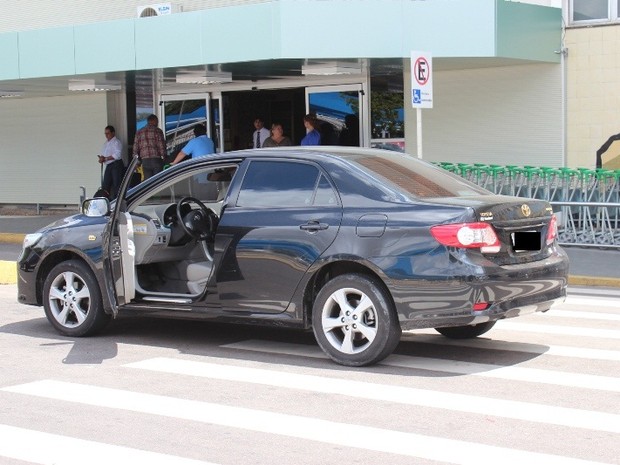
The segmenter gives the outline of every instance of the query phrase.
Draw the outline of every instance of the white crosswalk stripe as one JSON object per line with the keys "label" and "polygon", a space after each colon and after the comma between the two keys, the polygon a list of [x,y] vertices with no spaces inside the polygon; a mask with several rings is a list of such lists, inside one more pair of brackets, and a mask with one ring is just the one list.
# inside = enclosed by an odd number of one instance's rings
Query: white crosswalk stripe
{"label": "white crosswalk stripe", "polygon": [[411,332],[412,341],[420,343],[425,343],[449,346],[475,348],[482,349],[486,351],[506,351],[538,354],[552,356],[589,359],[590,360],[597,360],[620,361],[620,351],[553,345],[549,345],[525,344],[521,342],[513,342],[494,339],[493,340],[480,338],[465,340],[451,340],[438,335],[437,333],[431,334],[422,334],[418,332]]}
{"label": "white crosswalk stripe", "polygon": [[[294,449],[298,441],[310,441],[307,450],[330,451],[340,460],[324,462],[318,454],[314,463],[343,463],[346,450],[399,460],[397,464],[439,463],[469,465],[523,464],[534,465],[613,465],[618,459],[596,448],[620,449],[620,374],[617,369],[620,358],[618,315],[611,299],[571,297],[553,313],[532,315],[512,321],[502,321],[486,336],[471,340],[449,340],[429,330],[403,334],[403,344],[424,347],[418,356],[404,355],[409,349],[393,354],[376,367],[349,369],[331,364],[317,345],[249,338],[217,345],[218,354],[157,348],[160,352],[149,354],[142,346],[125,361],[101,365],[96,370],[112,370],[105,379],[89,376],[70,378],[63,372],[38,379],[24,377],[10,385],[0,384],[0,395],[19,411],[54,406],[56,412],[66,412],[68,423],[95,412],[109,425],[124,417],[146,423],[185,425],[198,435],[217,430],[230,442],[221,447],[235,448],[235,440],[250,435],[273,438],[273,444]],[[145,444],[127,439],[121,444],[107,429],[91,441],[87,433],[75,428],[24,428],[25,419],[4,425],[11,416],[0,416],[0,459],[45,465],[112,464],[211,465],[233,462],[207,448],[205,454],[184,456],[183,448],[167,447],[146,451]],[[571,451],[529,441],[540,432],[547,438],[575,442]],[[234,463],[251,463],[253,451],[249,451]],[[242,396],[225,396],[226,389],[237,390]],[[452,434],[462,425],[469,430],[464,435]],[[393,413],[408,412],[392,424]],[[389,410],[378,421],[373,418],[384,410]],[[160,387],[158,380],[177,383]],[[271,394],[282,406],[268,402]],[[311,402],[316,408],[304,408],[303,402]],[[128,347],[117,345],[119,353]],[[296,364],[286,363],[296,356]]]}
{"label": "white crosswalk stripe", "polygon": [[548,324],[534,324],[508,320],[500,322],[498,329],[504,329],[516,331],[566,335],[580,337],[594,338],[613,339],[620,339],[620,331],[611,329],[589,328],[564,326],[560,326]]}
{"label": "white crosswalk stripe", "polygon": [[[394,355],[380,363],[389,366],[478,376],[523,381],[527,382],[551,384],[588,389],[620,392],[620,378],[545,370],[533,368],[509,366],[504,366],[431,358]],[[227,344],[227,347],[244,350],[255,351],[319,358],[327,358],[317,347],[283,343],[275,344],[268,341],[248,340],[238,343]]]}
{"label": "white crosswalk stripe", "polygon": [[612,313],[589,312],[583,311],[561,310],[555,310],[550,313],[538,313],[532,314],[541,318],[558,317],[564,318],[585,319],[592,320],[615,321],[620,321],[620,314]]}
{"label": "white crosswalk stripe", "polygon": [[560,425],[620,433],[620,415],[557,407],[528,403],[493,399],[468,395],[447,393],[380,384],[329,378],[318,376],[294,374],[268,369],[228,366],[220,364],[159,358],[129,364],[130,367],[169,373],[275,386],[323,393],[342,394],[353,397],[446,409]]}
{"label": "white crosswalk stripe", "polygon": [[158,465],[216,465],[212,463],[123,447],[41,432],[18,428],[0,424],[0,438],[1,436],[0,456],[37,464],[80,465],[139,464]]}
{"label": "white crosswalk stripe", "polygon": [[[594,308],[612,308],[617,309],[618,305],[617,301],[612,299],[598,298],[595,299],[576,296],[568,296],[563,306],[572,305],[590,306],[594,306]],[[558,310],[554,307],[551,312]]]}
{"label": "white crosswalk stripe", "polygon": [[77,403],[178,418],[304,439],[413,457],[443,461],[454,464],[469,464],[472,457],[484,457],[478,463],[500,463],[508,465],[521,465],[525,463],[537,463],[549,465],[581,465],[592,462],[564,457],[492,446],[476,443],[427,436],[384,429],[283,414],[147,394],[93,386],[46,380],[5,388],[6,391]]}

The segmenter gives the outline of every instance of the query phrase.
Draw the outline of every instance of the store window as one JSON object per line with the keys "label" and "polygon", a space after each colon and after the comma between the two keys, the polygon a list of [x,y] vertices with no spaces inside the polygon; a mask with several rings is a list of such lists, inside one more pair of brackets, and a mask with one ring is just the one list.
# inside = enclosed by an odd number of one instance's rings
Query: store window
{"label": "store window", "polygon": [[606,22],[612,20],[618,20],[618,15],[620,0],[571,0],[571,17],[572,23],[581,23],[586,22],[590,23],[595,22]]}
{"label": "store window", "polygon": [[371,79],[370,113],[371,125],[371,146],[373,147],[399,151],[404,151],[404,95],[402,81],[402,72],[398,75],[389,74],[373,76]]}

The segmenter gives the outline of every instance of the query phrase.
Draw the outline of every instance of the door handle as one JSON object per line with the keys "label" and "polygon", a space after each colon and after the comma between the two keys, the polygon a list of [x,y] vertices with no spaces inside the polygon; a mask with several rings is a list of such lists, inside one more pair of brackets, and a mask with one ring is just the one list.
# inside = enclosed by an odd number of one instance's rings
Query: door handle
{"label": "door handle", "polygon": [[327,223],[323,223],[316,221],[310,221],[306,223],[299,226],[301,230],[312,232],[315,232],[320,230],[324,230],[328,229],[329,225]]}

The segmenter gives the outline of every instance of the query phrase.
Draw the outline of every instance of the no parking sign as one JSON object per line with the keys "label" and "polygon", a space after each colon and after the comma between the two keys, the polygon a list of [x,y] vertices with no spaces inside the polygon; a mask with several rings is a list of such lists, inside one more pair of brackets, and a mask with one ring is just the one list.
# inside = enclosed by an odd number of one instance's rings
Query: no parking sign
{"label": "no parking sign", "polygon": [[411,72],[412,104],[413,108],[433,108],[432,72],[432,57],[430,53],[424,52],[411,52]]}

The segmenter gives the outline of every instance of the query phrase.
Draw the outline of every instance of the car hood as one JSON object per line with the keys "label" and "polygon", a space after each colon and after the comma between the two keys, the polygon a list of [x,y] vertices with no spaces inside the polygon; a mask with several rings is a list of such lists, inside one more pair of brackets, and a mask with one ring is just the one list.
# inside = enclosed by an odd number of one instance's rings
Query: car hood
{"label": "car hood", "polygon": [[60,230],[69,230],[74,228],[100,225],[102,229],[106,224],[109,217],[89,217],[82,214],[75,214],[55,221],[40,229],[37,232],[45,234],[54,232]]}

